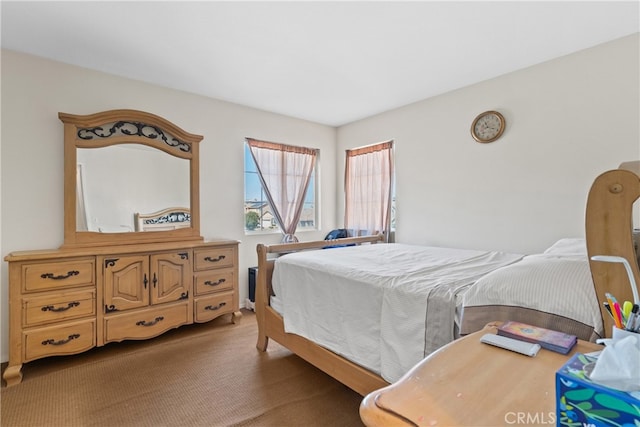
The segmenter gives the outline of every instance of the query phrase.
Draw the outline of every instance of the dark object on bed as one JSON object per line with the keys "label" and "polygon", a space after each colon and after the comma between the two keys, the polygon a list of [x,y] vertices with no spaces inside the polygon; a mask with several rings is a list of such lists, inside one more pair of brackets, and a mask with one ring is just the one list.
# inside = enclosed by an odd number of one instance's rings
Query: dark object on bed
{"label": "dark object on bed", "polygon": [[[347,229],[334,229],[327,234],[324,240],[334,240],[338,239],[347,238],[349,237]],[[354,244],[345,245],[341,245],[339,244],[337,245],[332,245],[323,247],[323,249],[327,249],[334,248],[349,246],[354,246]]]}
{"label": "dark object on bed", "polygon": [[346,229],[334,229],[328,233],[324,240],[332,240],[340,238],[345,238],[349,237],[348,234],[348,230]]}

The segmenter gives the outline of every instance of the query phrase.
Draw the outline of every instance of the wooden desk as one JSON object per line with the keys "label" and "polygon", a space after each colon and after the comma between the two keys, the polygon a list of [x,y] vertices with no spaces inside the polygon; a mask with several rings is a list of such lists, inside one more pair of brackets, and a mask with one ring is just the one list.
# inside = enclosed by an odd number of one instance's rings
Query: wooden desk
{"label": "wooden desk", "polygon": [[588,353],[603,349],[600,345],[581,340],[567,356],[543,349],[533,358],[481,343],[479,338],[486,333],[496,333],[495,324],[490,324],[482,330],[450,343],[427,357],[397,382],[367,395],[360,406],[361,419],[368,427],[411,426],[487,426],[510,425],[556,425],[555,372],[575,353]]}

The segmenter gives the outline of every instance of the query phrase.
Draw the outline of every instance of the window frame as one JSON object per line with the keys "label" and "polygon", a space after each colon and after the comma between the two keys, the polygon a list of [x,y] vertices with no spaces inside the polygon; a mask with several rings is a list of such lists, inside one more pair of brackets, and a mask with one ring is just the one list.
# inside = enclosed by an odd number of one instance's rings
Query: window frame
{"label": "window frame", "polygon": [[[243,157],[244,162],[243,171],[243,188],[244,234],[248,236],[253,235],[282,234],[283,232],[273,217],[271,220],[272,226],[268,228],[264,228],[264,220],[259,220],[259,227],[252,230],[247,229],[247,225],[246,216],[250,210],[249,205],[252,201],[247,196],[248,174],[255,173],[257,183],[252,184],[259,186],[260,200],[254,201],[260,204],[260,210],[267,209],[267,214],[270,207],[264,195],[264,190],[257,175],[257,169],[254,161],[251,155],[246,138],[243,145],[244,152]],[[301,233],[320,230],[320,173],[321,153],[319,148],[310,148],[316,151],[316,161],[309,186],[307,190],[313,189],[313,226],[302,226],[299,221],[296,233]],[[252,165],[253,171],[248,171],[247,166]],[[266,214],[261,213],[261,218]],[[305,200],[309,197],[305,194]],[[305,201],[305,205],[310,202]]]}

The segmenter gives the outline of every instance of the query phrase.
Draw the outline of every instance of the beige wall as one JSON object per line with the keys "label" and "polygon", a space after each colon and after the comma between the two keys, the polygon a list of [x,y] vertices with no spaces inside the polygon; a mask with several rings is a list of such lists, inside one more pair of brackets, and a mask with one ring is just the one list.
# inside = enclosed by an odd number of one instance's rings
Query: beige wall
{"label": "beige wall", "polygon": [[[584,211],[587,193],[594,178],[600,173],[616,167],[623,161],[640,158],[639,36],[634,35],[612,42],[343,126],[338,129],[338,172],[343,169],[345,149],[390,139],[396,142],[397,210],[396,241],[402,242],[530,253],[544,249],[560,237],[580,237],[584,235]],[[493,109],[501,111],[508,124],[502,138],[490,144],[478,144],[470,137],[470,124],[479,112]],[[343,211],[343,193],[338,193],[337,205]]]}
{"label": "beige wall", "polygon": [[[205,136],[200,146],[201,160],[201,233],[206,238],[221,237],[240,240],[240,295],[242,304],[247,294],[247,268],[258,264],[255,249],[257,242],[277,243],[281,235],[244,236],[243,146],[245,136],[319,148],[321,152],[321,222],[324,232],[298,232],[300,238],[312,240],[323,237],[327,230],[335,228],[335,129],[330,127],[174,90],[168,89],[10,51],[2,50],[1,180],[2,224],[0,245],[3,258],[10,251],[58,248],[63,242],[63,126],[57,116],[58,112],[88,114],[116,108],[128,108],[146,111],[165,117],[187,131]],[[7,264],[2,262],[0,318],[1,329],[2,361],[8,360]]]}

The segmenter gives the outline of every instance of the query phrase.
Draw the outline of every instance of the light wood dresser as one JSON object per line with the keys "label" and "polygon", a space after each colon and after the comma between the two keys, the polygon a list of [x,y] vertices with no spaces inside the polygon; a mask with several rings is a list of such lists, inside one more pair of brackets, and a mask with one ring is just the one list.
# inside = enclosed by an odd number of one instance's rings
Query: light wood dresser
{"label": "light wood dresser", "polygon": [[155,243],[139,245],[125,245],[67,250],[29,251],[11,253],[4,258],[9,263],[10,325],[10,360],[3,377],[9,386],[21,382],[21,364],[45,357],[79,353],[107,343],[131,339],[140,340],[154,337],[179,326],[196,322],[205,322],[231,312],[233,323],[240,317],[238,293],[238,241],[220,240],[219,241]]}
{"label": "light wood dresser", "polygon": [[[187,132],[165,118],[143,111],[120,109],[87,115],[57,114],[64,127],[64,242],[59,249],[13,252],[5,257],[9,265],[9,362],[3,376],[9,387],[22,381],[22,364],[45,357],[75,354],[112,342],[149,339],[179,326],[198,322],[206,322],[230,312],[233,323],[240,317],[238,290],[238,240],[204,240],[200,234],[199,145],[204,136]],[[155,212],[146,214],[137,209],[156,206]],[[135,159],[135,167],[131,168],[131,159]],[[131,232],[121,232],[124,226]]]}

